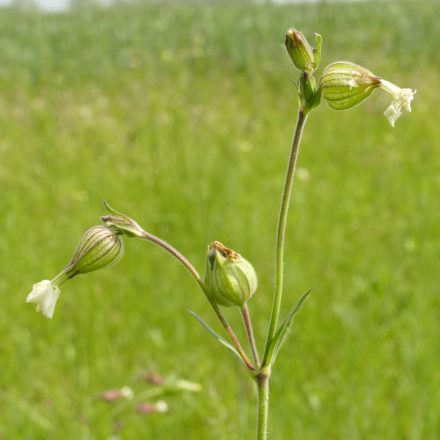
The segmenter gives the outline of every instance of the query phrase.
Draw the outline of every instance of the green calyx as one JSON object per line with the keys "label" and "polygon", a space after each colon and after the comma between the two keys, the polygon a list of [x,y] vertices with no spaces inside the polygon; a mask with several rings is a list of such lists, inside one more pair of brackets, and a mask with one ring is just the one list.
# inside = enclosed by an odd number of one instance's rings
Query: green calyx
{"label": "green calyx", "polygon": [[334,62],[326,67],[320,81],[320,85],[322,89],[322,93],[329,106],[336,110],[343,110],[348,109],[362,102],[371,95],[371,94],[381,83],[381,79],[365,68],[350,62]]}
{"label": "green calyx", "polygon": [[237,306],[241,307],[255,292],[257,288],[257,276],[255,270],[251,264],[239,254],[232,250],[227,248],[219,242],[215,241],[209,245],[206,260],[206,271],[203,283],[207,294],[214,303],[226,307]]}
{"label": "green calyx", "polygon": [[86,231],[79,243],[69,264],[63,272],[70,279],[77,275],[86,273],[105,268],[117,263],[122,257],[124,253],[124,244],[120,234],[103,225],[99,225],[93,227]]}

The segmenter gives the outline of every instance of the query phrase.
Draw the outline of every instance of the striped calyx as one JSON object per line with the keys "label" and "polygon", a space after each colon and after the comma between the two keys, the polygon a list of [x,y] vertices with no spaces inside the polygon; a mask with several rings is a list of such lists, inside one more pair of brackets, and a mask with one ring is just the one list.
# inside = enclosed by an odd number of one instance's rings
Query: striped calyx
{"label": "striped calyx", "polygon": [[72,278],[77,275],[99,270],[117,263],[122,257],[124,253],[124,244],[121,235],[103,225],[99,225],[91,228],[83,235],[75,251],[71,261],[64,272],[67,278]]}
{"label": "striped calyx", "polygon": [[332,63],[326,67],[320,81],[323,96],[330,107],[336,110],[343,110],[348,109],[360,103],[370,96],[370,95],[381,83],[381,79],[365,68],[350,62],[343,61]]}
{"label": "striped calyx", "polygon": [[255,292],[257,288],[257,276],[255,270],[251,264],[238,253],[226,247],[218,241],[215,241],[208,246],[208,252],[206,260],[206,270],[203,282],[206,292],[213,302],[219,305],[226,307],[237,306],[241,307]]}

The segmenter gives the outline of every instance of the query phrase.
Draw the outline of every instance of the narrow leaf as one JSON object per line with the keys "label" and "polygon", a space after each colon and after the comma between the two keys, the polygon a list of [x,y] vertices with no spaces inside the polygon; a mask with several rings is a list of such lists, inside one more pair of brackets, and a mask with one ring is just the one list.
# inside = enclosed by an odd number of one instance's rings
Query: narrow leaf
{"label": "narrow leaf", "polygon": [[298,312],[299,312],[312,290],[311,289],[304,293],[301,297],[294,308],[290,312],[285,320],[280,326],[277,331],[271,343],[269,350],[268,359],[271,359],[272,364],[275,360],[279,351],[286,339],[294,318]]}
{"label": "narrow leaf", "polygon": [[239,360],[242,365],[244,365],[244,364],[241,357],[236,349],[228,342],[221,336],[210,327],[199,315],[194,312],[190,310],[187,311],[210,333],[217,341],[218,341],[224,346]]}

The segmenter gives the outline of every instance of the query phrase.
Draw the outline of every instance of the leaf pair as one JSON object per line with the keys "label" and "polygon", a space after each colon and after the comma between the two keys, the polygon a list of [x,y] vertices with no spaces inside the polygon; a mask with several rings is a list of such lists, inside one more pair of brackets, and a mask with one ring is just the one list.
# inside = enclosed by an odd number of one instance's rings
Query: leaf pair
{"label": "leaf pair", "polygon": [[[287,337],[295,316],[301,309],[310,294],[312,290],[311,289],[302,295],[295,307],[290,312],[285,320],[280,326],[266,349],[263,366],[269,365],[273,365],[278,354]],[[228,342],[208,325],[199,315],[189,309],[188,311],[217,341],[218,341],[229,350],[240,363],[245,367],[246,366],[237,350]]]}

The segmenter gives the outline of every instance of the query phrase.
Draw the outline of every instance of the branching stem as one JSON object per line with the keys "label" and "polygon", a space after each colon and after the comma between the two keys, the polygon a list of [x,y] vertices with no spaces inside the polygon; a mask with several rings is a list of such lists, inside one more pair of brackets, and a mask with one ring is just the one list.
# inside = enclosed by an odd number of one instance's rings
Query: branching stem
{"label": "branching stem", "polygon": [[186,257],[170,244],[158,237],[144,230],[142,234],[142,238],[152,242],[159,246],[168,252],[181,262],[188,270],[196,280],[203,291],[228,335],[234,347],[240,355],[244,363],[249,370],[254,371],[255,368],[246,353],[230,325],[222,313],[220,309],[209,297],[206,292],[200,275],[195,268]]}

